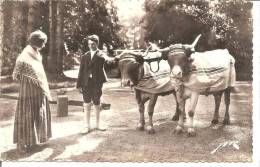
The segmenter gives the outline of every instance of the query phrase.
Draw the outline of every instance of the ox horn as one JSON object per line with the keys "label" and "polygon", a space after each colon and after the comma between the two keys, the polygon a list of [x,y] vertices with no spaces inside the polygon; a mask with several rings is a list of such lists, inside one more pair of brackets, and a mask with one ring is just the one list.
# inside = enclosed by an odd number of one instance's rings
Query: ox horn
{"label": "ox horn", "polygon": [[197,43],[201,36],[201,34],[199,34],[191,45],[191,49],[192,47],[194,49]]}
{"label": "ox horn", "polygon": [[143,55],[143,57],[147,56],[149,51],[152,46],[150,45],[145,51]]}

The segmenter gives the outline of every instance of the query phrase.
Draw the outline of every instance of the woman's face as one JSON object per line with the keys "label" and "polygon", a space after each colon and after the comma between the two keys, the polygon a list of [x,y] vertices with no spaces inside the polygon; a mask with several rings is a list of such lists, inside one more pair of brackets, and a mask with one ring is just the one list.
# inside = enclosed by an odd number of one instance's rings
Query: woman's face
{"label": "woman's face", "polygon": [[47,41],[44,41],[40,47],[37,47],[38,50],[40,50],[44,48],[46,44]]}
{"label": "woman's face", "polygon": [[46,43],[47,42],[44,42],[41,47],[40,49],[43,49],[45,47]]}

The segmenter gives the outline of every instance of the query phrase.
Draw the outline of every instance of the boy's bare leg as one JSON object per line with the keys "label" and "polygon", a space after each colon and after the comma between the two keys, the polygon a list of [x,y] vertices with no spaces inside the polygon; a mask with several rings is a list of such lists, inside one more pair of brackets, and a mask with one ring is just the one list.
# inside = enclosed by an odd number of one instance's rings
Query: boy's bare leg
{"label": "boy's bare leg", "polygon": [[100,105],[94,105],[94,107],[96,114],[96,129],[95,127],[96,130],[105,131],[106,129],[105,128],[101,128],[100,125],[100,114],[101,108],[100,110]]}
{"label": "boy's bare leg", "polygon": [[81,132],[81,134],[86,134],[90,132],[90,127],[91,129],[90,122],[90,117],[91,107],[91,103],[85,103],[84,102],[83,107],[85,114],[85,122],[86,124]]}

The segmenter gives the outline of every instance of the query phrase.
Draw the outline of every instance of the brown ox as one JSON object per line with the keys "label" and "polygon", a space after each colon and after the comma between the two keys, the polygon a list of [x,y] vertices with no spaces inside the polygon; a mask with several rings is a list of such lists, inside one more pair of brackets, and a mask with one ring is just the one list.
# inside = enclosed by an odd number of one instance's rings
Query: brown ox
{"label": "brown ox", "polygon": [[[137,85],[138,81],[143,77],[144,73],[144,69],[143,64],[144,60],[142,56],[135,54],[125,53],[120,56],[118,64],[121,72],[121,76],[124,83],[122,84],[126,83],[126,82],[128,78],[131,82],[132,86],[133,86]],[[140,116],[140,118],[137,129],[140,130],[144,130],[145,128],[145,121],[144,114],[145,108],[145,104],[149,99],[148,109],[149,121],[148,125],[146,129],[149,134],[151,134],[155,133],[155,131],[153,125],[153,117],[154,109],[158,96],[158,94],[153,94],[149,93],[136,89],[135,90],[135,97],[138,105]],[[178,105],[176,105],[176,110],[178,109]],[[173,91],[174,97],[175,95]]]}

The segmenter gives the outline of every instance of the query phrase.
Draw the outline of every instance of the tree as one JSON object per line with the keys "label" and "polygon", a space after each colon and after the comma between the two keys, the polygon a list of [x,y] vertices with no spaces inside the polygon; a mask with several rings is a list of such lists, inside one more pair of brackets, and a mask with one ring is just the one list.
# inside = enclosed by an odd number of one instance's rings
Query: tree
{"label": "tree", "polygon": [[57,4],[57,19],[56,40],[57,59],[57,72],[58,74],[62,74],[63,68],[63,62],[64,44],[64,34],[63,30],[64,26],[64,19],[63,15],[64,15],[63,11],[64,5],[63,1],[58,1]]}
{"label": "tree", "polygon": [[48,61],[48,71],[52,73],[56,73],[56,69],[55,68],[57,63],[56,52],[55,41],[56,35],[55,31],[56,27],[56,2],[52,0],[49,0],[49,44]]}
{"label": "tree", "polygon": [[50,36],[49,43],[48,63],[48,71],[54,75],[57,76],[61,76],[63,71],[63,53],[64,49],[63,44],[64,44],[63,35],[64,34],[63,27],[64,24],[63,11],[64,2],[62,1],[49,0],[49,38]]}
{"label": "tree", "polygon": [[35,17],[34,17],[36,13],[35,9],[35,5],[36,5],[35,1],[31,0],[29,0],[27,1],[28,7],[28,18],[27,31],[27,35],[28,37],[31,31],[32,33],[33,29],[33,23],[35,19]]}
{"label": "tree", "polygon": [[[197,46],[197,51],[202,51],[221,48],[227,48],[236,60],[237,79],[241,80],[248,79],[252,79],[251,75],[252,73],[252,28],[252,18],[251,13],[252,3],[244,0],[213,1],[197,0],[191,0],[187,1],[179,0],[151,0],[153,1],[145,0],[145,8],[146,12],[144,28],[146,31],[145,36],[146,40],[155,41],[161,41],[161,46],[164,47],[174,43],[191,43],[198,34],[203,34]],[[246,68],[237,68],[242,66]]]}
{"label": "tree", "polygon": [[3,55],[4,55],[2,59],[2,74],[11,74],[17,57],[22,50],[23,48],[26,44],[26,26],[27,18],[25,14],[24,16],[24,12],[27,10],[25,2],[21,1],[13,2],[15,1],[3,1],[2,4],[4,19],[3,17],[4,22],[3,24],[4,28],[3,33]]}
{"label": "tree", "polygon": [[[2,66],[3,52],[3,34],[4,28],[3,21],[1,21],[0,24],[0,75],[1,77]],[[3,11],[3,3],[4,2],[0,1],[0,20],[4,20]]]}
{"label": "tree", "polygon": [[[2,59],[2,75],[9,75],[11,74],[17,57],[22,50],[27,44],[28,35],[33,31],[39,29],[45,32],[48,28],[46,20],[46,9],[45,7],[47,3],[42,1],[34,1],[30,0],[24,1],[12,1],[4,0],[6,1],[1,1],[2,5],[3,23],[4,28],[3,31],[3,39],[2,37],[3,45],[2,50],[4,55]],[[44,65],[46,58],[46,49],[43,49],[42,53],[44,54],[43,59]]]}
{"label": "tree", "polygon": [[68,45],[69,50],[75,52],[79,50],[85,51],[88,50],[87,45],[85,38],[91,34],[95,34],[99,35],[100,39],[100,47],[105,43],[111,45],[115,48],[122,45],[121,40],[117,34],[120,29],[117,16],[116,9],[114,5],[112,0],[101,0],[97,1],[93,0],[76,0],[72,1],[66,1],[64,8],[65,13],[64,14],[64,29],[65,33],[64,36],[64,40]]}
{"label": "tree", "polygon": [[116,9],[113,4],[113,0],[101,0],[97,1],[93,0],[79,0],[61,1],[57,0],[37,1],[32,0],[20,1],[9,1],[7,0],[1,1],[2,5],[3,15],[3,38],[1,38],[3,45],[2,49],[3,53],[2,64],[2,74],[11,75],[16,59],[18,55],[26,45],[28,36],[31,32],[39,29],[46,33],[47,33],[49,39],[45,48],[41,52],[43,56],[43,63],[47,71],[53,74],[62,75],[63,68],[64,41],[69,45],[69,51],[87,50],[85,36],[96,33],[100,36],[100,47],[105,43],[116,47],[122,45],[119,37],[117,33],[120,28],[118,21]]}

